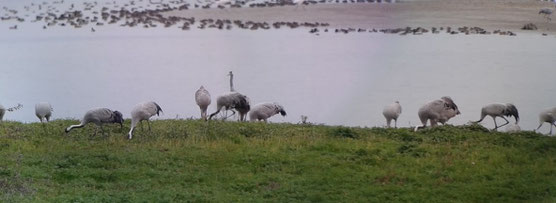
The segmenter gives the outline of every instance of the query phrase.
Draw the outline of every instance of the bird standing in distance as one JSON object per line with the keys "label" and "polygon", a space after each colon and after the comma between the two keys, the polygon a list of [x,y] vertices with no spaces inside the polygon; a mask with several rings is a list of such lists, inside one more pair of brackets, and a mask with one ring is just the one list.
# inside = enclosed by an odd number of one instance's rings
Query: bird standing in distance
{"label": "bird standing in distance", "polygon": [[451,98],[447,96],[445,96],[440,99],[429,102],[421,107],[418,112],[418,115],[423,125],[424,126],[416,126],[415,131],[422,128],[425,128],[428,120],[430,120],[431,127],[435,127],[439,121],[443,126],[448,120],[457,115],[461,114],[457,106]]}
{"label": "bird standing in distance", "polygon": [[552,107],[554,108],[550,108],[543,111],[539,114],[539,125],[536,130],[537,132],[540,128],[545,122],[550,124],[550,128],[549,135],[552,135],[552,127],[555,126],[556,128],[556,107]]}
{"label": "bird standing in distance", "polygon": [[[503,104],[505,103],[492,103],[494,104],[489,104],[481,108],[481,118],[473,123],[480,123],[487,115],[492,117],[494,122],[495,126],[494,130],[496,131],[497,129],[506,125],[510,123],[509,122],[505,117],[505,116],[514,117],[516,121],[515,124],[517,125],[519,121],[519,116],[517,108],[513,104],[509,103]],[[505,124],[498,126],[496,122],[496,117],[500,117],[504,119],[506,122]]]}
{"label": "bird standing in distance", "polygon": [[[89,123],[93,123],[97,125],[101,130],[104,135],[104,133],[103,124],[107,124],[116,123],[120,124],[121,128],[120,129],[124,128],[123,127],[123,118],[122,114],[118,111],[113,111],[107,108],[95,108],[86,112],[80,124],[78,125],[72,125],[65,129],[65,134],[69,133],[72,129],[77,128],[81,128],[85,126],[85,125]],[[96,135],[97,131],[96,127],[93,135]]]}
{"label": "bird standing in distance", "polygon": [[284,109],[280,104],[267,102],[268,103],[261,103],[256,105],[251,109],[249,113],[250,121],[258,121],[262,120],[266,123],[268,118],[269,118],[279,113],[283,116],[287,115],[285,110]]}
{"label": "bird standing in distance", "polygon": [[195,99],[197,104],[200,108],[201,114],[201,118],[206,121],[207,119],[207,109],[211,102],[211,96],[209,92],[202,86],[196,91],[195,95]]}
{"label": "bird standing in distance", "polygon": [[147,121],[149,129],[151,132],[151,128],[149,119],[156,114],[157,115],[159,116],[159,113],[163,111],[162,110],[160,106],[156,103],[151,101],[149,102],[145,102],[137,104],[132,110],[131,113],[131,128],[128,134],[128,139],[132,139],[132,134],[137,124],[137,123],[141,123],[141,128],[143,128],[142,125],[142,121],[145,120]]}
{"label": "bird standing in distance", "polygon": [[35,105],[35,114],[39,119],[42,124],[44,119],[47,122],[49,122],[52,114],[53,109],[50,104],[51,103],[45,102],[40,102]]}
{"label": "bird standing in distance", "polygon": [[395,122],[395,126],[393,127],[397,128],[397,120],[402,111],[401,105],[400,105],[399,101],[395,101],[394,103],[389,105],[385,106],[383,110],[383,114],[386,119],[387,123],[387,127],[390,128],[391,126],[391,121],[394,120]]}

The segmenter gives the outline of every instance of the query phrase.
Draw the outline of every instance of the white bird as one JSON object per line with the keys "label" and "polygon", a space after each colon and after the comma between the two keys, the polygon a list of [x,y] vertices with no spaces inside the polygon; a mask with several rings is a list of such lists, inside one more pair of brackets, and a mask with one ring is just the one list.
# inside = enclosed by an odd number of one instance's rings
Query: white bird
{"label": "white bird", "polygon": [[400,106],[399,101],[395,101],[394,103],[389,105],[385,106],[383,110],[383,114],[386,119],[387,123],[387,125],[390,129],[391,125],[391,121],[394,120],[395,122],[395,128],[397,128],[397,120],[402,111],[401,104]]}
{"label": "white bird", "polygon": [[439,121],[442,124],[444,124],[451,118],[455,116],[461,114],[457,106],[450,97],[445,96],[440,99],[429,102],[421,107],[418,112],[418,115],[423,125],[424,126],[416,126],[415,130],[426,127],[427,121],[430,120],[431,127],[435,127]]}
{"label": "white bird", "polygon": [[[474,123],[478,123],[482,121],[487,115],[493,118],[495,126],[496,127],[492,130],[496,130],[499,128],[508,124],[509,124],[509,122],[505,117],[505,116],[514,117],[516,121],[515,124],[518,124],[519,120],[519,116],[517,108],[513,104],[507,103],[506,104],[502,103],[492,103],[494,104],[489,104],[481,108],[481,118],[477,121]],[[496,122],[496,117],[500,117],[504,119],[506,122],[505,124],[498,126]]]}
{"label": "white bird", "polygon": [[[97,125],[102,131],[104,135],[104,133],[103,124],[108,123],[108,124],[115,123],[119,123],[122,129],[123,127],[123,118],[122,114],[118,111],[113,111],[107,108],[95,108],[86,112],[80,124],[78,125],[72,125],[64,130],[66,131],[64,132],[68,133],[74,128],[81,128],[85,126],[85,125],[89,123],[93,123]],[[97,129],[96,127],[95,130],[94,135],[96,135]]]}
{"label": "white bird", "polygon": [[205,120],[207,120],[207,109],[211,102],[211,96],[209,92],[202,86],[196,91],[195,95],[195,99],[197,104],[200,108],[201,114],[201,118]]}
{"label": "white bird", "polygon": [[49,122],[53,110],[51,106],[48,102],[40,102],[42,103],[37,103],[35,106],[35,115],[39,118],[41,123],[43,123],[43,119],[46,119],[46,122]]}
{"label": "white bird", "polygon": [[537,129],[535,130],[539,130],[540,128],[545,122],[550,123],[550,130],[549,135],[552,135],[552,126],[555,126],[556,128],[556,107],[552,107],[554,108],[550,108],[543,111],[539,114],[539,123],[540,123]]}
{"label": "white bird", "polygon": [[[224,108],[225,111],[230,110],[232,111],[232,115],[230,117],[234,115],[235,113],[234,109],[239,112],[239,121],[244,121],[246,118],[246,116],[250,109],[250,101],[248,97],[240,93],[236,92],[233,86],[233,74],[231,70],[228,75],[230,78],[230,92],[223,95],[217,96],[217,111],[209,116],[209,120],[210,120]],[[224,119],[228,118],[227,114]]]}
{"label": "white bird", "polygon": [[142,121],[145,120],[147,121],[149,129],[149,131],[151,130],[150,121],[149,122],[150,117],[154,116],[155,114],[159,116],[159,113],[163,111],[162,110],[160,106],[156,103],[151,101],[149,102],[145,102],[137,104],[132,110],[131,113],[132,118],[131,123],[131,128],[128,134],[128,139],[132,139],[132,135],[133,131],[137,124],[137,123],[141,123],[141,127],[142,125]]}
{"label": "white bird", "polygon": [[279,113],[283,116],[286,116],[286,112],[283,107],[277,103],[272,103],[269,102],[265,103],[261,103],[256,105],[251,109],[249,113],[250,121],[258,121],[262,120],[266,123],[268,118],[269,118]]}

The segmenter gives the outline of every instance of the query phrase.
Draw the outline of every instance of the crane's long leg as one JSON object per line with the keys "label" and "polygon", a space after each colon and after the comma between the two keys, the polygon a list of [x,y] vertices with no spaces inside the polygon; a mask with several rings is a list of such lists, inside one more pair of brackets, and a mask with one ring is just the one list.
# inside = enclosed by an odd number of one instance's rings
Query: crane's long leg
{"label": "crane's long leg", "polygon": [[393,128],[397,129],[397,119],[394,119],[395,123],[395,127]]}
{"label": "crane's long leg", "polygon": [[495,126],[496,127],[492,130],[497,131],[498,127],[495,119],[497,117],[493,116],[492,116]]}
{"label": "crane's long leg", "polygon": [[391,119],[389,118],[386,119],[387,123],[387,128],[390,128],[391,126]]}
{"label": "crane's long leg", "polygon": [[151,127],[150,122],[147,118],[148,128],[149,126],[149,131],[151,131]]}
{"label": "crane's long leg", "polygon": [[142,120],[140,122],[139,120],[141,127],[141,131],[144,131]]}
{"label": "crane's long leg", "polygon": [[556,126],[556,124],[553,122],[550,127],[550,130],[549,135],[552,135],[552,127],[553,125]]}
{"label": "crane's long leg", "polygon": [[[538,131],[540,129],[544,122],[541,122],[539,126],[537,127],[535,131]],[[552,124],[551,125],[552,127]]]}
{"label": "crane's long leg", "polygon": [[504,126],[508,124],[509,124],[509,122],[506,118],[502,116],[501,118],[503,118],[506,122],[506,123],[500,126],[499,127],[499,128]]}

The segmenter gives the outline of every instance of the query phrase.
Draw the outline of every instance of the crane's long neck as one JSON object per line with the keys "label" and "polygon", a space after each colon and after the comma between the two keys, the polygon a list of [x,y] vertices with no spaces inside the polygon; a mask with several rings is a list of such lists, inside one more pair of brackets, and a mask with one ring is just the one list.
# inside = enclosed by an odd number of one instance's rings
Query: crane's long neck
{"label": "crane's long neck", "polygon": [[231,71],[230,74],[230,90],[231,92],[235,92],[233,85],[233,75]]}

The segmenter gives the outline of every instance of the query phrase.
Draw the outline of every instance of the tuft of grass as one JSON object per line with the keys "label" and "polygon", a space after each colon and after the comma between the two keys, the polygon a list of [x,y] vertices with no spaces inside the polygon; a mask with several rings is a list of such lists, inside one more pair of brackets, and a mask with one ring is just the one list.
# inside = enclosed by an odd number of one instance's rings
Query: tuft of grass
{"label": "tuft of grass", "polygon": [[127,140],[129,119],[121,130],[118,125],[105,125],[106,133],[93,136],[94,124],[75,130],[66,135],[63,128],[79,122],[74,120],[57,120],[47,124],[8,122],[0,122],[0,202],[180,202],[187,201],[242,202],[282,202],[301,201],[382,202],[386,201],[477,202],[505,201],[552,202],[556,200],[556,139],[531,132],[523,132],[511,134],[489,131],[478,125],[460,126],[443,126],[414,132],[410,129],[360,128],[318,125],[275,124],[188,120],[161,120],[152,122],[152,131],[137,129],[132,140]]}

